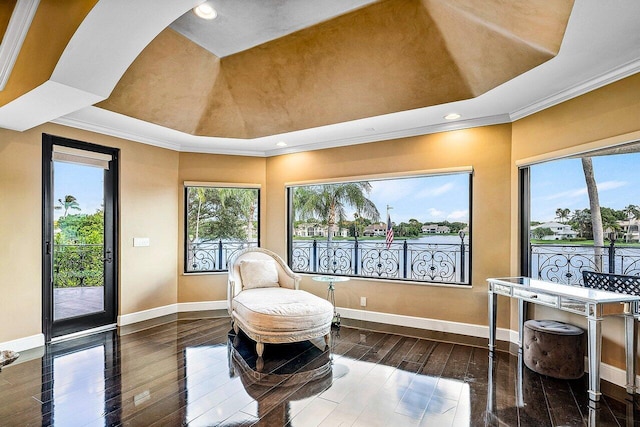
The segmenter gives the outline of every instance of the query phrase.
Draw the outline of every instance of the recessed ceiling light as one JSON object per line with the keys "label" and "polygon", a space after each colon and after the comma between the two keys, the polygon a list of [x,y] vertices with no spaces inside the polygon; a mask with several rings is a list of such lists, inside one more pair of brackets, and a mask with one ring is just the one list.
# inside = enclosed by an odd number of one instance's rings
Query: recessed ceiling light
{"label": "recessed ceiling light", "polygon": [[461,115],[456,113],[451,113],[445,116],[444,115],[444,119],[449,120],[453,120],[457,119],[461,117]]}
{"label": "recessed ceiling light", "polygon": [[205,2],[194,8],[193,11],[197,16],[203,19],[209,20],[213,20],[217,17],[217,13],[215,9],[209,4]]}
{"label": "recessed ceiling light", "polygon": [[276,144],[276,145],[280,147],[286,147],[287,145],[287,143],[283,141],[281,141]]}

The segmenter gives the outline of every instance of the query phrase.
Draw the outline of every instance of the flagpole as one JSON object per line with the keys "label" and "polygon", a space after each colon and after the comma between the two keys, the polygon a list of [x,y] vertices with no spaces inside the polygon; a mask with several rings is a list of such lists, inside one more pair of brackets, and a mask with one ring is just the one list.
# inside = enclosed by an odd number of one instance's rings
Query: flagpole
{"label": "flagpole", "polygon": [[393,240],[393,232],[390,217],[389,210],[394,208],[389,205],[386,205],[387,215],[387,226],[386,224],[385,242],[387,251],[390,247]]}

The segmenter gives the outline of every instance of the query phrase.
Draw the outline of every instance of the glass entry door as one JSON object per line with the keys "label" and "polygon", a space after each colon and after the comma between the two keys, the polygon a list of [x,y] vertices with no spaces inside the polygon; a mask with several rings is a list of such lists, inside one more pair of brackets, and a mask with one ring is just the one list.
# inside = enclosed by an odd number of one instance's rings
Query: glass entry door
{"label": "glass entry door", "polygon": [[115,323],[116,259],[115,213],[116,209],[117,150],[43,134],[43,282],[43,327],[47,341],[60,336]]}

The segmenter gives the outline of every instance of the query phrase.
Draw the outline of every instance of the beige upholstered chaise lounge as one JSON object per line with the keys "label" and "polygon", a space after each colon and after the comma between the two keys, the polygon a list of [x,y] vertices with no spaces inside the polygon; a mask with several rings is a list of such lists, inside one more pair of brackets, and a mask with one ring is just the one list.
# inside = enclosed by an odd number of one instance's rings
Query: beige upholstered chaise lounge
{"label": "beige upholstered chaise lounge", "polygon": [[238,333],[239,329],[256,342],[257,356],[262,357],[265,343],[283,343],[304,341],[324,336],[326,344],[329,345],[333,308],[332,304],[326,300],[299,289],[300,276],[294,273],[277,254],[265,249],[252,247],[245,249],[238,254],[229,266],[228,295],[228,308],[233,324],[234,331]]}

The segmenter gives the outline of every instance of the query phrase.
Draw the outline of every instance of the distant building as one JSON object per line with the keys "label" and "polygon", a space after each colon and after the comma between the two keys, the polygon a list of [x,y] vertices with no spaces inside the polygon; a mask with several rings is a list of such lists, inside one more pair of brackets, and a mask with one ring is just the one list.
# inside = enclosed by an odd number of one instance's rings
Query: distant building
{"label": "distant building", "polygon": [[[301,237],[327,237],[328,226],[316,223],[302,223],[294,228],[294,236]],[[344,229],[339,229],[338,226],[332,226],[332,237],[340,236],[343,237],[348,237],[348,230],[343,228]]]}
{"label": "distant building", "polygon": [[424,224],[421,229],[423,233],[434,234],[446,234],[450,233],[450,227],[444,225],[432,224]]}
{"label": "distant building", "polygon": [[363,236],[386,236],[386,224],[383,222],[379,222],[381,223],[372,224],[365,227],[363,231]]}
{"label": "distant building", "polygon": [[[558,223],[559,222],[548,222],[531,227],[531,232],[538,228],[547,228],[551,230],[552,234],[544,236],[540,239],[545,240],[561,240],[572,239],[577,237],[577,233],[573,230],[572,230],[570,225]],[[533,237],[533,234],[530,235]]]}
{"label": "distant building", "polygon": [[627,220],[616,221],[621,228],[621,233],[622,235],[621,240],[626,241],[624,242],[640,241],[640,221],[636,219],[629,219]]}

